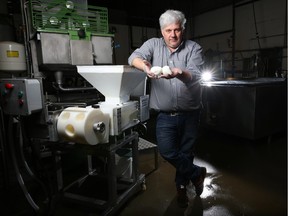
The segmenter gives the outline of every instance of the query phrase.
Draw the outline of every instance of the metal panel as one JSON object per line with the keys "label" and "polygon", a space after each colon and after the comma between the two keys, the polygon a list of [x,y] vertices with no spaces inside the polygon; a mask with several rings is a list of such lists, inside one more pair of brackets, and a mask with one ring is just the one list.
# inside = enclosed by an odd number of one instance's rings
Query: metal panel
{"label": "metal panel", "polygon": [[113,55],[112,38],[110,37],[92,36],[92,39],[91,39],[93,47],[94,59],[96,64],[112,64],[113,62]]}
{"label": "metal panel", "polygon": [[71,64],[70,55],[70,49],[69,36],[68,34],[46,33],[40,33],[41,38],[41,50],[42,58],[39,58],[43,61],[40,63],[47,64]]}
{"label": "metal panel", "polygon": [[93,65],[92,50],[92,45],[90,41],[82,40],[72,40],[70,41],[71,51],[71,57],[72,65]]}

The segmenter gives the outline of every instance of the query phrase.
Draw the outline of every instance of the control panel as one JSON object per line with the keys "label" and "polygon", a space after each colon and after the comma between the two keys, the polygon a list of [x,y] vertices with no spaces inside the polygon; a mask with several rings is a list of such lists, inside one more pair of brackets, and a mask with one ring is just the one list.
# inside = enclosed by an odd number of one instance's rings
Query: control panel
{"label": "control panel", "polygon": [[13,78],[9,79],[0,79],[0,102],[4,113],[11,115],[29,115],[34,112],[38,111],[42,109],[42,99],[41,86],[39,80],[35,79],[21,78]]}

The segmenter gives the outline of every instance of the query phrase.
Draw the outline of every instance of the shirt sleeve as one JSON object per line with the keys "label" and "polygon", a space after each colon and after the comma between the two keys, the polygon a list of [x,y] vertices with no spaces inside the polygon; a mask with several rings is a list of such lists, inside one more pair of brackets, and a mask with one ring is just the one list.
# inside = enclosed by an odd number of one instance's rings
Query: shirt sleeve
{"label": "shirt sleeve", "polygon": [[143,43],[141,47],[136,49],[129,57],[128,60],[128,64],[131,65],[134,58],[138,58],[145,59],[149,61],[151,61],[151,60],[153,53],[153,45],[155,41],[155,38],[152,38]]}

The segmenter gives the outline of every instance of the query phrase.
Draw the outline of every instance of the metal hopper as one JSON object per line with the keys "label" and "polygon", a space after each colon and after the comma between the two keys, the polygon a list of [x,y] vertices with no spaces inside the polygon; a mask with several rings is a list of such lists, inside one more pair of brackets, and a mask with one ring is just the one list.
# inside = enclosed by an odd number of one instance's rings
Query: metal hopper
{"label": "metal hopper", "polygon": [[98,66],[77,66],[78,73],[82,76],[92,85],[100,92],[105,96],[105,103],[113,104],[117,104],[126,102],[129,100],[131,92],[141,83],[145,81],[146,74],[138,70],[133,67],[126,65],[104,65]]}

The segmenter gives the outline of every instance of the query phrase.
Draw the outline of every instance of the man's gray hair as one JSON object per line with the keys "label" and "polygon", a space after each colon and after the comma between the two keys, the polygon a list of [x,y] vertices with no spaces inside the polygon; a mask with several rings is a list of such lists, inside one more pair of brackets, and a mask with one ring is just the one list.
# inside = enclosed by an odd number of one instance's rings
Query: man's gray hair
{"label": "man's gray hair", "polygon": [[185,16],[182,12],[177,10],[173,10],[169,9],[170,10],[166,10],[160,17],[159,20],[160,28],[162,29],[166,27],[168,25],[175,23],[180,23],[183,30],[185,29],[186,20]]}

